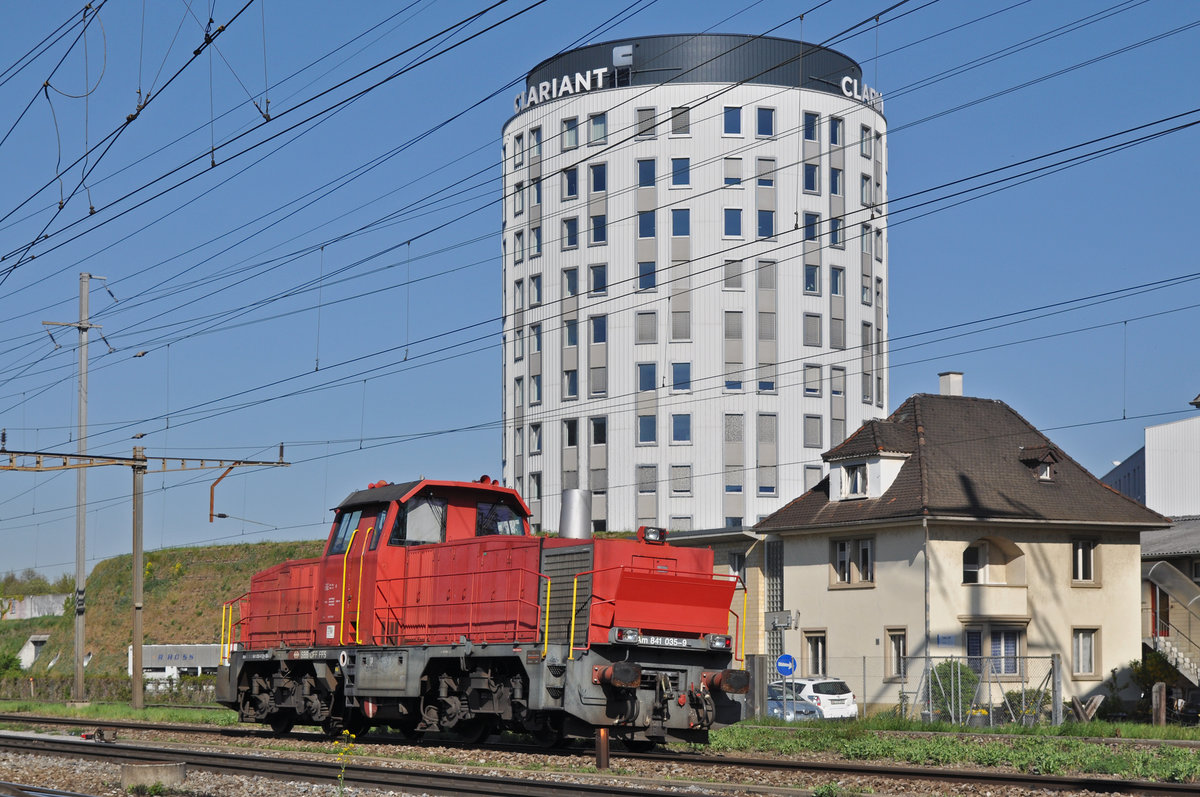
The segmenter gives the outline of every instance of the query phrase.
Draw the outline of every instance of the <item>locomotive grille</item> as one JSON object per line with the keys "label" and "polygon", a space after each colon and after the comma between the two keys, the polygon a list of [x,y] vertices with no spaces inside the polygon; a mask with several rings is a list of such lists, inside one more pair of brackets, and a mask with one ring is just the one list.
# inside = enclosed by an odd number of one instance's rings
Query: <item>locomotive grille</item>
{"label": "locomotive grille", "polygon": [[640,688],[644,690],[655,690],[663,677],[665,677],[669,686],[671,693],[675,694],[679,693],[682,676],[682,672],[677,670],[653,669],[643,667],[642,672]]}
{"label": "locomotive grille", "polygon": [[[576,574],[592,570],[594,549],[591,544],[558,548],[544,548],[542,554],[542,572],[551,579],[550,605],[547,610],[549,633],[549,641],[553,644],[566,644],[570,635],[572,614],[572,592],[575,585],[574,578]],[[588,611],[591,597],[592,576],[580,577],[575,598],[576,620],[576,644],[586,644],[586,640]],[[544,607],[545,596],[543,591],[540,597]]]}
{"label": "locomotive grille", "polygon": [[552,687],[548,686],[546,689],[548,695],[555,700],[560,700],[564,697],[565,689],[562,687]]}
{"label": "locomotive grille", "polygon": [[566,670],[566,666],[561,664],[550,664],[547,668],[551,675],[556,678],[561,678],[564,674]]}

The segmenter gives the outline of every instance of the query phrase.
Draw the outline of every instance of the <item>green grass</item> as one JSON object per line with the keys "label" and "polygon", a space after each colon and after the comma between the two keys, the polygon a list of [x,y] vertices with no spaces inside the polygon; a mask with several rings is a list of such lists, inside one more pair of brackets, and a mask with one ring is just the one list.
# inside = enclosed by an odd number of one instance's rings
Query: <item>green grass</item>
{"label": "green grass", "polygon": [[110,720],[181,723],[207,725],[228,726],[237,725],[237,713],[230,710],[197,710],[151,707],[139,711],[125,705],[111,704],[90,704],[82,706],[24,701],[0,700],[0,713],[27,713],[43,716],[80,719],[95,722]]}

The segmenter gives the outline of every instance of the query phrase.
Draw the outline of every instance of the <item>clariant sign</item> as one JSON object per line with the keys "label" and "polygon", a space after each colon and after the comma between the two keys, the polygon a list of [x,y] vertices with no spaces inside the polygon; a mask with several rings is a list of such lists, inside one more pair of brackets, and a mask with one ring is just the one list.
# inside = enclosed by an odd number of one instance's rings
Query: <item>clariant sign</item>
{"label": "clariant sign", "polygon": [[882,94],[864,83],[860,86],[859,81],[848,75],[842,78],[841,84],[842,92],[846,97],[858,100],[866,104],[879,113],[883,112]]}
{"label": "clariant sign", "polygon": [[514,112],[519,112],[523,109],[548,100],[603,87],[605,74],[610,70],[607,66],[582,72],[578,72],[573,76],[565,75],[560,78],[542,82],[529,88],[527,92],[516,96],[514,103]]}

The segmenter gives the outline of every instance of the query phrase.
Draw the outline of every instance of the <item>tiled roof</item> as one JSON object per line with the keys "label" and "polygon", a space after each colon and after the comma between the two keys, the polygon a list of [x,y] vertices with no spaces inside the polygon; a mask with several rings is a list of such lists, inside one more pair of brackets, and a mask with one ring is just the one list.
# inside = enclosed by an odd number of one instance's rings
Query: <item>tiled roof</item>
{"label": "tiled roof", "polygon": [[1189,555],[1200,555],[1200,516],[1176,517],[1171,528],[1143,532],[1141,539],[1142,558],[1147,559]]}
{"label": "tiled roof", "polygon": [[[830,502],[828,478],[755,526],[758,532],[915,517],[1023,520],[1130,525],[1132,532],[1169,523],[1165,518],[1102,484],[1002,401],[966,397],[919,394],[910,397],[888,419],[867,421],[855,434],[822,456],[833,464],[890,452],[909,454],[890,488],[878,498]],[[1039,480],[1036,464],[1052,460],[1053,480]]]}

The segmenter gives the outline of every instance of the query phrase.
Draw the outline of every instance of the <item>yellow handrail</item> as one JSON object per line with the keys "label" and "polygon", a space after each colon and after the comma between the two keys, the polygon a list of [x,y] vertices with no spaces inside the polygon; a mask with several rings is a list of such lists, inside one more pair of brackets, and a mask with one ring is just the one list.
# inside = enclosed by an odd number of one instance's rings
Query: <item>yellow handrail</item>
{"label": "yellow handrail", "polygon": [[370,526],[367,531],[367,540],[360,552],[359,563],[359,574],[357,590],[357,597],[355,619],[355,640],[357,644],[362,644],[361,633],[361,609],[362,581],[364,558],[374,530],[374,526]]}
{"label": "yellow handrail", "polygon": [[747,612],[748,606],[748,590],[743,590],[743,611],[741,621],[741,644],[742,660],[745,661],[746,654],[745,649],[746,619],[748,616]]}
{"label": "yellow handrail", "polygon": [[576,603],[577,599],[578,575],[574,577],[571,611],[572,611],[571,618],[569,644],[569,660],[573,660],[575,627],[576,619]]}
{"label": "yellow handrail", "polygon": [[548,651],[549,629],[551,579],[547,577],[546,590],[545,605],[543,658],[546,658]]}
{"label": "yellow handrail", "polygon": [[227,621],[227,616],[230,608],[228,603],[224,603],[222,607],[219,654],[221,663],[227,663],[226,633]]}
{"label": "yellow handrail", "polygon": [[347,561],[358,529],[354,529],[351,534],[346,550],[343,555],[343,568],[341,598],[341,615],[338,638],[339,644],[345,644],[344,638],[345,624],[345,602],[347,567]]}

